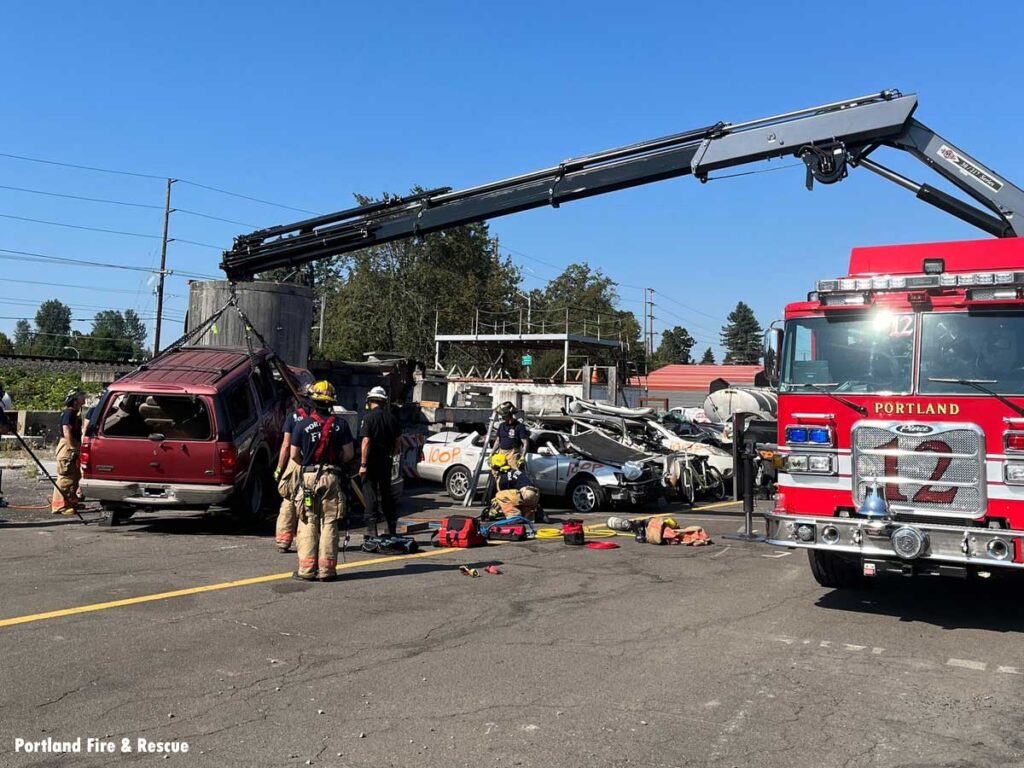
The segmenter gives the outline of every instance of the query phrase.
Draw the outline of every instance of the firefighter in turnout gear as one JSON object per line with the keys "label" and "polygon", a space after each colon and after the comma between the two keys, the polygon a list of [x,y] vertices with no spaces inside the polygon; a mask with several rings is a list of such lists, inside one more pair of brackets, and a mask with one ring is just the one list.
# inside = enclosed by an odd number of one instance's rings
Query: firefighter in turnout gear
{"label": "firefighter in turnout gear", "polygon": [[299,520],[297,535],[298,569],[293,576],[303,581],[330,581],[335,579],[339,538],[338,523],[345,518],[346,508],[344,484],[347,476],[343,467],[354,457],[353,438],[346,422],[331,413],[336,400],[334,387],[328,381],[318,381],[310,387],[309,394],[313,410],[295,425],[291,438],[291,459],[299,466],[295,497]]}
{"label": "firefighter in turnout gear", "polygon": [[[281,503],[276,525],[275,545],[278,551],[282,553],[288,552],[297,532],[298,522],[298,512],[295,502],[296,491],[299,478],[299,465],[291,459],[291,436],[297,423],[308,417],[312,409],[297,398],[293,409],[288,412],[282,428],[282,442],[274,475],[281,498]],[[303,387],[300,393],[308,397],[308,388]]]}
{"label": "firefighter in turnout gear", "polygon": [[367,537],[378,535],[377,525],[379,517],[383,513],[389,535],[397,535],[397,504],[392,487],[393,456],[398,452],[401,428],[389,405],[387,392],[379,385],[368,392],[366,402],[369,411],[363,419],[359,429],[360,445],[360,463],[359,474],[362,492],[365,502],[365,528]]}
{"label": "firefighter in turnout gear", "polygon": [[511,467],[506,457],[499,452],[491,456],[492,481],[488,487],[484,504],[488,516],[496,520],[516,515],[521,515],[529,520],[541,522],[539,509],[540,493],[526,472]]}
{"label": "firefighter in turnout gear", "polygon": [[57,462],[56,485],[51,500],[51,513],[69,516],[76,514],[77,503],[82,499],[79,487],[81,472],[79,459],[82,439],[82,430],[81,409],[85,402],[85,392],[78,387],[68,392],[60,419],[60,436],[56,456]]}
{"label": "firefighter in turnout gear", "polygon": [[497,426],[497,433],[491,447],[492,451],[506,457],[509,466],[513,469],[518,469],[528,449],[529,431],[523,423],[515,418],[517,410],[513,403],[506,401],[499,405],[496,410],[501,419],[501,423]]}

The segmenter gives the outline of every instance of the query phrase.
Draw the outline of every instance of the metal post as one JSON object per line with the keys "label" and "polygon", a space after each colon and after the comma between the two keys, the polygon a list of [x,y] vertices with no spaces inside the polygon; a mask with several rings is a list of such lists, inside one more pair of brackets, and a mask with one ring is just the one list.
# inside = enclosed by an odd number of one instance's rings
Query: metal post
{"label": "metal post", "polygon": [[441,369],[440,358],[440,343],[437,339],[439,324],[439,310],[435,308],[435,370]]}
{"label": "metal post", "polygon": [[323,353],[324,323],[325,314],[326,294],[321,296],[320,305],[319,333],[318,346],[318,350],[322,357]]}
{"label": "metal post", "polygon": [[157,291],[157,299],[153,351],[154,356],[160,352],[161,331],[164,297],[164,289],[166,273],[166,255],[168,243],[172,241],[168,238],[169,228],[169,216],[172,210],[170,206],[171,186],[177,180],[168,178],[166,184],[165,205],[159,276]]}
{"label": "metal post", "polygon": [[[744,518],[744,531],[737,533],[725,534],[722,538],[752,542],[765,541],[764,536],[754,533],[753,526],[755,469],[754,465],[755,447],[753,443],[747,441],[743,432],[744,417],[751,414],[734,414],[734,456],[736,450],[736,446],[740,446],[740,461],[734,470],[734,486],[742,485],[742,494]],[[740,423],[737,430],[737,419]]]}
{"label": "metal post", "polygon": [[479,335],[479,308],[477,308],[475,314],[474,335]]}
{"label": "metal post", "polygon": [[567,336],[564,343],[564,351],[563,374],[563,382],[568,384],[569,378],[568,360],[569,358],[569,341]]}

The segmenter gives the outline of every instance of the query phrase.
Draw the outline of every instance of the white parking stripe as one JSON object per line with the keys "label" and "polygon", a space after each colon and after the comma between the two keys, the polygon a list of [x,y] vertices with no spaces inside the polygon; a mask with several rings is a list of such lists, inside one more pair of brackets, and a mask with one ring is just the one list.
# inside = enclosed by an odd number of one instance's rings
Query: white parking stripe
{"label": "white parking stripe", "polygon": [[956,667],[980,671],[985,671],[988,665],[984,662],[961,659],[951,658],[946,662],[947,666]]}

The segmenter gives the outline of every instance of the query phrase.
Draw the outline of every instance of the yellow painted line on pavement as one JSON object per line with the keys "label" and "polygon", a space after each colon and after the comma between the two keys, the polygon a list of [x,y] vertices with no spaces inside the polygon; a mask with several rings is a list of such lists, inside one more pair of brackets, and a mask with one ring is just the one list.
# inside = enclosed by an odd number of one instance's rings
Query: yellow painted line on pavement
{"label": "yellow painted line on pavement", "polygon": [[[291,571],[285,572],[152,594],[16,617],[0,620],[0,628],[93,612],[228,589],[249,586],[289,579],[293,576]],[[439,548],[413,554],[391,556],[355,561],[338,565],[336,570],[340,571],[373,565],[430,557],[442,554],[461,551],[453,548]]]}

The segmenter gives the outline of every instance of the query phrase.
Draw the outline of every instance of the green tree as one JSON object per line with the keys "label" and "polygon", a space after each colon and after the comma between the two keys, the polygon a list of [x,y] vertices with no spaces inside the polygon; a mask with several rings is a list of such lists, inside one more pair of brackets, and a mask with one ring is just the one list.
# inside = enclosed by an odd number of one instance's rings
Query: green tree
{"label": "green tree", "polygon": [[35,317],[35,332],[36,338],[32,346],[35,353],[44,355],[59,356],[64,353],[64,348],[68,343],[70,334],[71,318],[71,308],[56,299],[44,301],[40,306]]}
{"label": "green tree", "polygon": [[19,319],[15,325],[14,342],[14,351],[18,354],[27,354],[31,351],[32,339],[32,329],[28,319]]}
{"label": "green tree", "polygon": [[74,346],[83,356],[98,359],[124,360],[141,356],[147,334],[145,325],[134,311],[130,309],[124,312],[109,310],[100,311],[93,318],[91,330],[89,334],[76,337]]}
{"label": "green tree", "polygon": [[8,335],[0,331],[0,354],[8,355],[14,352],[14,344]]}
{"label": "green tree", "polygon": [[[541,331],[537,324],[543,324],[543,328],[557,332],[565,330],[568,316],[569,333],[606,338],[618,338],[624,343],[626,358],[631,358],[642,367],[642,360],[635,360],[640,349],[641,325],[633,313],[619,309],[619,297],[615,281],[585,262],[570,264],[541,291],[532,291],[533,319],[533,332]],[[535,357],[534,375],[542,377],[552,375],[562,363],[563,356],[560,351],[557,355],[541,353]],[[619,357],[618,351],[593,352],[588,361],[592,364],[613,365]],[[570,361],[571,366],[580,361]]]}
{"label": "green tree", "polygon": [[[374,350],[396,351],[424,360],[433,360],[435,316],[439,332],[470,332],[475,307],[484,306],[496,312],[511,311],[519,282],[519,272],[510,261],[496,254],[486,223],[467,225],[428,235],[419,242],[409,239],[371,247],[354,253],[348,258],[343,274],[323,286],[326,296],[324,357],[337,359],[360,360],[364,352]],[[369,198],[359,197],[359,203],[369,202]]]}
{"label": "green tree", "polygon": [[727,364],[755,364],[760,360],[762,349],[762,335],[763,331],[752,310],[752,309],[741,300],[727,318],[727,323],[721,330],[721,344],[727,351],[723,362]]}
{"label": "green tree", "polygon": [[715,365],[715,360],[714,353],[709,346],[704,352],[699,364],[706,365]]}
{"label": "green tree", "polygon": [[686,329],[676,325],[674,328],[663,330],[662,339],[652,361],[652,367],[674,364],[690,364],[694,362],[691,356],[691,352],[696,342]]}

